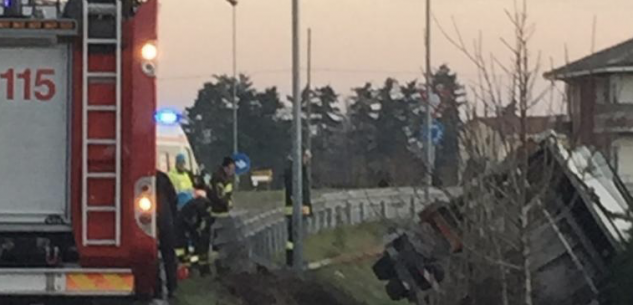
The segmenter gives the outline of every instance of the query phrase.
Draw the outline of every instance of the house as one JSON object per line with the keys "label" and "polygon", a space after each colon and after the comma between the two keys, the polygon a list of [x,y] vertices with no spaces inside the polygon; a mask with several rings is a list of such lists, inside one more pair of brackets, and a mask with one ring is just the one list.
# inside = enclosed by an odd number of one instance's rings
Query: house
{"label": "house", "polygon": [[545,79],[565,81],[568,106],[568,110],[571,121],[571,139],[574,144],[591,146],[596,148],[603,153],[630,190],[633,188],[633,39],[632,39],[583,58],[564,66],[545,73]]}
{"label": "house", "polygon": [[[495,164],[503,161],[510,152],[520,146],[521,122],[521,118],[516,115],[515,111],[511,106],[491,117],[476,117],[465,123],[460,141],[461,160],[464,161],[462,165],[464,167],[460,172],[464,173],[466,180],[469,176],[469,172],[476,173],[482,170],[481,166],[488,166],[484,164]],[[553,130],[562,135],[567,134],[569,127],[569,119],[564,115],[553,115],[549,116],[530,116],[526,117],[525,128],[526,135],[530,138],[537,136],[549,130]]]}

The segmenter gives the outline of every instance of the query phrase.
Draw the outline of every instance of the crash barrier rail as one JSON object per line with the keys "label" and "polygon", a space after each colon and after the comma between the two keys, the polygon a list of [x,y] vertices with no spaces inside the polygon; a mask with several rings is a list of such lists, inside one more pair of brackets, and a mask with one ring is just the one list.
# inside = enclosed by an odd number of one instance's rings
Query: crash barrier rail
{"label": "crash barrier rail", "polygon": [[[307,234],[317,234],[321,231],[340,227],[384,220],[413,219],[425,206],[424,193],[421,188],[394,188],[366,189],[343,191],[324,194],[313,200],[313,215],[306,219],[305,229]],[[218,236],[216,244],[225,245],[220,247],[221,256],[235,258],[236,253],[243,253],[252,262],[269,267],[274,268],[275,257],[285,250],[287,238],[287,226],[283,207],[268,211],[237,211],[232,215],[230,223],[223,227],[221,223],[218,227]],[[444,191],[433,188],[430,192],[431,202],[447,198]]]}

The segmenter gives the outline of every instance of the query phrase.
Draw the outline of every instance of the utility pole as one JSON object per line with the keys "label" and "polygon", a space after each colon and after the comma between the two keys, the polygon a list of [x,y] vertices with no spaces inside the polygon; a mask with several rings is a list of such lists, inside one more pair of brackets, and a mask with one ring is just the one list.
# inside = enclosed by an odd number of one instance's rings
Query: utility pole
{"label": "utility pole", "polygon": [[294,113],[293,111],[294,126],[293,157],[293,206],[292,225],[293,247],[293,268],[298,272],[302,272],[303,268],[303,215],[302,211],[303,201],[302,178],[302,117],[301,119],[302,109],[301,104],[302,98],[300,86],[300,66],[299,11],[299,0],[292,0],[292,80]]}
{"label": "utility pole", "polygon": [[[233,155],[237,155],[239,151],[238,128],[238,112],[237,89],[238,84],[237,65],[237,8],[238,0],[226,0],[232,7],[232,75],[233,73],[232,90],[233,130]],[[234,174],[234,186],[235,190],[239,189],[239,176]]]}
{"label": "utility pole", "polygon": [[[312,152],[312,126],[311,122],[312,106],[311,99],[312,95],[311,86],[311,78],[312,56],[312,33],[310,27],[307,33],[308,37],[307,48],[307,84],[306,88],[307,92],[306,98],[307,106],[306,114],[307,120],[307,130],[306,147],[308,151]],[[307,166],[308,186],[310,189],[312,186],[312,163],[310,162]]]}
{"label": "utility pole", "polygon": [[232,97],[233,119],[233,154],[237,154],[239,150],[238,135],[238,112],[237,91],[237,87],[238,83],[237,74],[237,8],[238,0],[226,0],[231,4],[232,8],[232,72],[233,76]]}
{"label": "utility pole", "polygon": [[426,0],[426,33],[425,37],[426,53],[426,118],[425,123],[426,127],[425,131],[426,135],[426,143],[424,143],[425,163],[426,167],[425,184],[425,201],[430,204],[430,188],[432,184],[432,175],[433,171],[432,156],[433,143],[431,138],[432,134],[431,130],[432,126],[432,117],[431,113],[432,109],[431,105],[432,87],[431,58],[431,21],[430,23],[431,15],[431,0]]}

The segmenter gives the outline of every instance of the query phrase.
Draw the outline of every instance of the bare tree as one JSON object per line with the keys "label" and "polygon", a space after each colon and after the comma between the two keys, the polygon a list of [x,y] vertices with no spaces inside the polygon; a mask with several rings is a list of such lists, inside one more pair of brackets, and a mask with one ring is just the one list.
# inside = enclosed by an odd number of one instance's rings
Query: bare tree
{"label": "bare tree", "polygon": [[[514,10],[505,12],[514,30],[513,41],[501,38],[501,42],[507,49],[511,56],[508,64],[494,54],[484,55],[481,34],[471,48],[467,46],[457,25],[453,19],[455,34],[451,35],[440,26],[443,35],[474,64],[478,72],[478,81],[470,86],[471,103],[484,105],[484,118],[478,117],[476,107],[471,106],[465,113],[468,122],[462,131],[461,145],[465,171],[462,196],[458,206],[461,219],[460,227],[464,250],[462,254],[452,257],[448,265],[451,293],[436,294],[437,304],[468,304],[468,299],[493,304],[516,304],[533,305],[535,292],[533,273],[533,260],[539,249],[535,249],[531,240],[535,228],[552,219],[541,203],[551,196],[549,185],[555,184],[558,179],[550,160],[544,159],[538,173],[533,170],[529,158],[536,144],[530,124],[530,113],[553,92],[553,86],[535,94],[535,84],[540,74],[540,54],[531,54],[530,40],[534,33],[534,26],[529,23],[526,0],[519,4],[515,2]],[[494,110],[494,117],[488,117],[488,109]],[[548,224],[556,230],[556,224],[551,220]]]}

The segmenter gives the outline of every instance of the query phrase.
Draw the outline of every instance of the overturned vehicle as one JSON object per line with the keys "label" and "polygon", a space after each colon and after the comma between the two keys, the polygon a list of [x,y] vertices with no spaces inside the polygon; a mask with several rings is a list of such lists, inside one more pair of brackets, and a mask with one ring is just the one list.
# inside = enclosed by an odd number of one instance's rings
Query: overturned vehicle
{"label": "overturned vehicle", "polygon": [[375,275],[386,283],[387,292],[393,300],[408,299],[411,303],[458,304],[540,304],[575,305],[608,304],[609,266],[617,254],[624,250],[632,224],[631,209],[633,199],[620,179],[601,154],[584,147],[568,149],[561,145],[555,134],[532,141],[500,164],[465,183],[459,196],[451,198],[450,202],[437,202],[426,207],[419,215],[419,222],[409,228],[396,232],[386,246],[384,254],[373,266]]}

